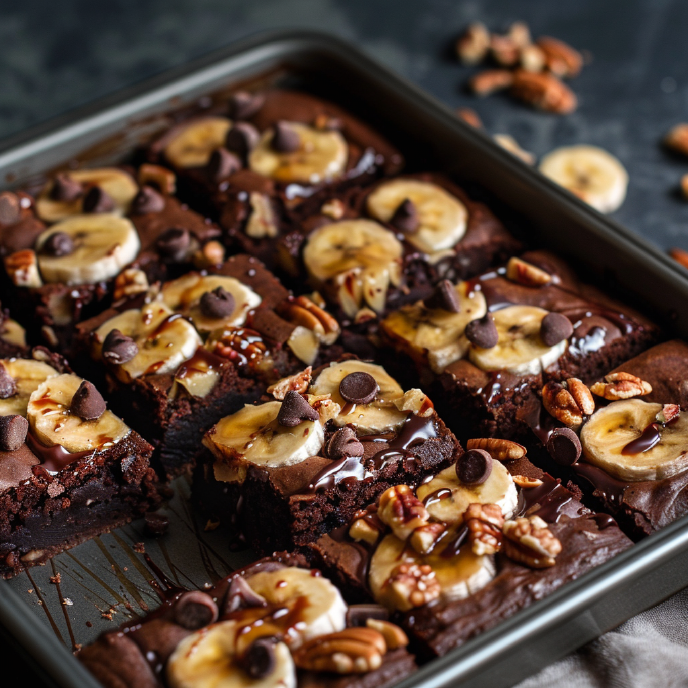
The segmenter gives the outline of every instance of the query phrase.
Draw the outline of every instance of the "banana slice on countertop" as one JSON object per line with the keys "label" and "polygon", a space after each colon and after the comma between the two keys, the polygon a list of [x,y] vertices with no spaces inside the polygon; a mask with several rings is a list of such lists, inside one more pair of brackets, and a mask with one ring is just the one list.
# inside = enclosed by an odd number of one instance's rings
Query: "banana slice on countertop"
{"label": "banana slice on countertop", "polygon": [[138,348],[138,352],[133,358],[115,367],[116,374],[124,383],[147,374],[170,374],[175,372],[183,362],[191,358],[202,343],[200,336],[192,324],[180,314],[174,312],[165,304],[157,300],[138,309],[131,309],[120,313],[102,324],[95,332],[93,339],[93,352],[96,359],[100,358],[102,353],[102,345],[109,332],[116,329],[134,340]]}
{"label": "banana slice on countertop", "polygon": [[457,313],[437,308],[428,308],[420,301],[414,304],[405,306],[389,315],[380,323],[383,330],[389,337],[399,344],[417,361],[423,362],[426,358],[433,372],[439,374],[451,363],[463,357],[468,351],[470,344],[464,333],[466,325],[472,320],[483,317],[487,311],[485,297],[481,291],[468,292],[468,283],[462,282],[455,286],[461,311]]}
{"label": "banana slice on countertop", "polygon": [[[350,423],[354,425],[359,436],[390,432],[399,428],[406,420],[408,413],[400,411],[393,405],[393,401],[402,397],[404,393],[401,387],[381,366],[357,360],[349,360],[330,364],[314,379],[309,389],[309,393],[317,396],[330,394],[332,400],[341,407],[340,413],[332,420],[336,425],[342,426]],[[366,373],[372,376],[378,384],[379,390],[373,401],[366,404],[350,404],[340,394],[340,384],[345,377],[356,372]]]}
{"label": "banana slice on countertop", "polygon": [[463,516],[470,503],[497,504],[501,509],[505,519],[511,518],[518,508],[518,492],[511,476],[502,463],[493,460],[490,476],[484,483],[471,486],[461,483],[458,479],[455,466],[451,466],[437,474],[431,481],[419,486],[416,491],[418,499],[423,501],[431,517],[436,520],[451,525],[460,525],[463,521]]}
{"label": "banana slice on countertop", "polygon": [[304,421],[295,427],[286,427],[276,420],[283,402],[272,401],[254,406],[249,404],[235,413],[220,420],[206,435],[203,442],[219,460],[215,464],[215,475],[217,480],[232,481],[243,481],[248,463],[267,468],[283,467],[298,464],[310,457],[318,455],[324,444],[324,429],[320,421]]}
{"label": "banana slice on countertop", "polygon": [[[127,265],[135,259],[140,249],[140,240],[135,228],[129,220],[108,214],[93,214],[76,216],[58,223],[40,234],[36,242],[36,249],[39,268],[44,281],[50,283],[61,283],[69,285],[91,284],[108,281],[113,278]],[[57,254],[50,250],[53,235],[59,235],[64,241]]]}
{"label": "banana slice on countertop", "polygon": [[676,419],[665,425],[656,419],[663,405],[636,399],[628,399],[613,402],[595,412],[582,428],[580,438],[585,461],[602,469],[619,480],[632,482],[665,479],[688,470],[688,414],[682,411]]}
{"label": "banana slice on countertop", "polygon": [[498,343],[494,348],[486,349],[471,345],[469,349],[469,359],[478,367],[486,371],[504,370],[519,375],[535,375],[540,373],[559,359],[566,351],[568,343],[565,339],[551,347],[545,345],[540,336],[541,322],[549,312],[538,307],[517,305],[507,307],[492,313],[498,336]]}
{"label": "banana slice on countertop", "polygon": [[364,300],[375,312],[382,312],[385,306],[387,291],[390,284],[397,286],[401,280],[401,261],[403,247],[394,234],[375,222],[367,220],[347,220],[326,225],[310,233],[304,248],[303,259],[308,273],[317,286],[328,284],[344,311],[351,317],[357,313]]}
{"label": "banana slice on countertop", "polygon": [[340,177],[345,171],[348,158],[348,144],[339,131],[324,131],[297,122],[286,122],[282,124],[297,134],[299,142],[298,147],[294,151],[278,152],[272,145],[274,132],[271,128],[263,133],[259,142],[251,152],[248,160],[250,169],[257,173],[284,183],[316,184]]}
{"label": "banana slice on countertop", "polygon": [[41,192],[36,201],[36,210],[39,217],[46,222],[53,223],[61,221],[73,216],[83,213],[83,201],[87,191],[91,187],[98,186],[112,201],[113,208],[107,212],[120,216],[127,214],[134,198],[138,192],[139,188],[135,180],[125,171],[112,167],[98,168],[68,171],[66,175],[71,181],[82,187],[83,192],[75,198],[68,200],[53,199],[55,180],[48,182]]}
{"label": "banana slice on countertop", "polygon": [[202,167],[207,165],[213,152],[224,145],[227,133],[232,125],[231,120],[221,117],[208,117],[190,121],[187,126],[183,127],[176,136],[169,141],[164,149],[164,155],[168,162],[178,168]]}
{"label": "banana slice on countertop", "polygon": [[21,415],[26,417],[28,404],[30,396],[46,379],[60,374],[53,367],[43,362],[30,359],[11,358],[0,361],[10,376],[14,379],[16,390],[12,396],[0,400],[0,415]]}
{"label": "banana slice on countertop", "polygon": [[101,449],[112,445],[130,433],[130,428],[120,419],[107,409],[96,420],[84,420],[70,411],[70,404],[83,379],[73,374],[61,374],[47,379],[37,387],[30,397],[27,408],[27,419],[37,439],[46,446],[61,445],[71,453]]}
{"label": "banana slice on countertop", "polygon": [[284,642],[275,642],[274,647],[274,666],[268,675],[259,679],[253,678],[241,667],[238,650],[238,637],[243,627],[236,621],[231,619],[203,628],[193,633],[180,642],[168,661],[166,669],[167,682],[171,688],[296,688],[297,684],[296,671],[289,648]]}
{"label": "banana slice on countertop", "polygon": [[[239,327],[244,324],[248,312],[260,305],[262,299],[258,294],[235,278],[218,275],[203,275],[193,272],[165,284],[161,292],[161,298],[170,308],[189,317],[200,332],[206,332],[223,327]],[[227,315],[217,315],[202,306],[201,299],[205,293],[212,292],[220,287],[231,295],[234,306]]]}
{"label": "banana slice on countertop", "polygon": [[602,213],[611,213],[618,209],[625,199],[628,183],[628,173],[619,160],[603,149],[587,144],[558,148],[546,155],[541,161],[539,168],[544,175],[565,188]]}
{"label": "banana slice on countertop", "polygon": [[397,209],[405,200],[410,200],[415,207],[418,217],[418,228],[406,234],[406,239],[420,250],[429,253],[445,250],[453,247],[463,238],[467,227],[468,211],[463,203],[439,186],[429,182],[410,179],[397,179],[380,184],[367,198],[367,208],[370,215],[381,222],[389,222]]}

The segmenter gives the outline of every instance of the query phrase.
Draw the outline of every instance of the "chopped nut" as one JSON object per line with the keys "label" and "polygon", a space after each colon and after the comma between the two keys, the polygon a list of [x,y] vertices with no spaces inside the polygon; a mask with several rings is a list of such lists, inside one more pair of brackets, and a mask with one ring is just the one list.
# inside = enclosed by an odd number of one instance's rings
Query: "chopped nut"
{"label": "chopped nut", "polygon": [[421,417],[430,417],[434,411],[434,405],[430,399],[419,389],[414,388],[404,393],[402,397],[393,400],[394,406],[400,411],[409,411]]}
{"label": "chopped nut", "polygon": [[535,44],[531,44],[520,49],[520,66],[526,71],[536,73],[542,72],[545,66],[546,60],[545,55],[541,48]]}
{"label": "chopped nut", "polygon": [[307,368],[295,374],[281,379],[267,388],[267,393],[272,395],[276,400],[283,401],[288,391],[296,391],[301,394],[305,394],[310,384],[312,376],[312,367],[308,366]]}
{"label": "chopped nut", "polygon": [[413,491],[408,485],[399,485],[387,489],[380,497],[378,503],[378,516],[382,522],[389,526],[397,537],[402,540],[407,539],[416,528],[427,524],[429,517],[428,511],[420,500],[418,500]]}
{"label": "chopped nut", "polygon": [[558,77],[571,78],[578,75],[583,65],[583,58],[580,52],[576,50],[561,40],[546,36],[542,36],[536,42],[537,46],[542,50],[545,56],[546,65],[549,70]]}
{"label": "chopped nut", "polygon": [[468,536],[472,546],[473,553],[477,556],[496,554],[502,547],[502,527],[504,523],[504,518],[501,508],[496,504],[486,504],[472,503],[468,507],[463,517],[468,530]]}
{"label": "chopped nut", "polygon": [[428,523],[418,527],[412,533],[409,541],[414,550],[421,554],[425,554],[431,552],[437,542],[444,533],[446,529],[444,525],[440,523]]}
{"label": "chopped nut", "polygon": [[542,394],[543,405],[548,412],[568,427],[576,427],[582,424],[584,416],[593,414],[595,407],[594,402],[587,387],[579,379],[571,378],[563,382],[550,381],[543,387]]}
{"label": "chopped nut", "polygon": [[384,587],[396,609],[400,611],[408,611],[413,608],[425,605],[438,597],[441,590],[440,585],[436,578],[435,573],[429,565],[407,564],[400,564],[392,572]]}
{"label": "chopped nut", "polygon": [[496,142],[503,148],[527,164],[532,166],[535,162],[535,156],[531,153],[521,148],[517,141],[512,136],[505,134],[495,134],[493,137]]}
{"label": "chopped nut", "polygon": [[381,531],[364,518],[359,518],[354,520],[349,530],[349,535],[355,542],[363,541],[370,545],[375,545],[379,538]]}
{"label": "chopped nut", "polygon": [[551,532],[545,522],[539,516],[531,516],[527,518],[519,518],[508,521],[503,525],[504,545],[504,550],[507,556],[513,560],[533,568],[545,568],[555,565],[555,558],[561,551],[562,547],[561,543]]}
{"label": "chopped nut", "polygon": [[680,413],[680,406],[675,404],[664,404],[662,410],[657,414],[656,418],[660,423],[665,424],[669,423],[678,417]]}
{"label": "chopped nut", "polygon": [[469,82],[469,88],[477,95],[483,97],[512,86],[514,79],[513,73],[509,70],[501,69],[491,69],[479,73],[472,77]]}
{"label": "chopped nut", "polygon": [[684,198],[688,198],[688,174],[686,174],[681,177],[680,183],[680,187]]}
{"label": "chopped nut", "polygon": [[113,300],[116,301],[126,297],[130,297],[144,292],[148,290],[150,286],[148,280],[146,273],[139,269],[130,268],[124,270],[116,277],[114,285]]}
{"label": "chopped nut", "polygon": [[484,24],[480,23],[474,23],[469,25],[465,32],[456,42],[456,49],[457,57],[465,64],[473,65],[478,64],[484,60],[487,54],[490,44],[490,33]]}
{"label": "chopped nut", "polygon": [[167,195],[171,195],[175,193],[176,189],[176,176],[172,170],[155,164],[143,163],[138,170],[138,182],[140,186],[147,185],[157,187],[160,192]]}
{"label": "chopped nut", "polygon": [[519,51],[520,47],[511,35],[506,35],[492,34],[490,41],[490,53],[495,62],[504,67],[511,67],[518,63],[519,56]]}
{"label": "chopped nut", "polygon": [[669,131],[664,140],[665,145],[673,151],[684,155],[688,155],[688,124],[684,123],[676,125]]}
{"label": "chopped nut", "polygon": [[511,257],[507,264],[506,277],[515,282],[528,286],[543,286],[552,282],[552,276],[545,271],[517,257]]}
{"label": "chopped nut", "polygon": [[675,247],[675,248],[670,249],[669,253],[671,257],[685,268],[688,269],[688,251]]}
{"label": "chopped nut", "polygon": [[403,630],[398,626],[388,621],[373,618],[369,618],[365,621],[367,627],[377,631],[382,635],[385,640],[387,650],[394,650],[399,648],[406,647],[409,643],[409,639]]}
{"label": "chopped nut", "polygon": [[467,450],[474,449],[481,449],[487,451],[493,459],[500,461],[506,461],[519,459],[526,455],[526,448],[518,443],[508,440],[493,438],[478,438],[468,440],[466,446]]}
{"label": "chopped nut", "polygon": [[197,251],[193,254],[193,262],[195,267],[200,270],[223,264],[225,257],[225,248],[221,243],[215,240],[210,240]]}
{"label": "chopped nut", "polygon": [[38,268],[37,258],[35,252],[30,249],[25,249],[13,253],[5,257],[4,261],[6,271],[15,286],[22,287],[39,287],[43,285]]}
{"label": "chopped nut", "polygon": [[340,333],[340,326],[336,319],[305,296],[299,296],[284,303],[280,308],[280,315],[293,324],[303,327],[315,333],[319,341],[326,345],[334,344]]}
{"label": "chopped nut", "polygon": [[228,359],[241,365],[250,364],[255,365],[262,361],[267,354],[267,347],[258,332],[244,328],[227,328],[222,334],[222,338],[216,341],[214,345],[213,352],[217,355]]}
{"label": "chopped nut", "polygon": [[459,108],[456,112],[457,117],[458,117],[471,126],[479,129],[483,127],[483,124],[478,114],[473,110],[469,108]]}
{"label": "chopped nut", "polygon": [[338,632],[317,636],[306,641],[292,653],[293,661],[298,668],[306,670],[332,672],[341,674],[362,673],[376,670],[382,663],[382,658],[387,648],[384,636],[377,630],[366,627],[351,627]]}
{"label": "chopped nut", "polygon": [[622,399],[628,399],[633,397],[646,395],[652,393],[652,386],[647,382],[637,377],[627,373],[621,372],[605,375],[605,382],[597,382],[592,385],[590,389],[592,393],[596,395],[612,401]]}
{"label": "chopped nut", "polygon": [[268,237],[273,238],[278,235],[278,228],[277,223],[269,196],[256,192],[250,192],[249,201],[252,211],[246,224],[245,231],[246,235],[252,238],[257,239]]}
{"label": "chopped nut", "polygon": [[329,420],[334,418],[339,415],[341,409],[340,405],[331,399],[331,395],[330,394],[318,396],[312,395],[307,395],[307,401],[319,414],[321,424],[325,424]]}
{"label": "chopped nut", "polygon": [[521,475],[513,475],[512,478],[516,485],[522,488],[531,488],[538,487],[543,484],[543,481],[539,479],[531,478]]}
{"label": "chopped nut", "polygon": [[560,80],[551,73],[534,73],[519,68],[513,75],[513,82],[510,93],[515,97],[538,109],[558,114],[567,114],[573,112],[577,106],[577,99],[574,93]]}
{"label": "chopped nut", "polygon": [[338,220],[342,218],[345,210],[344,205],[340,199],[331,199],[323,204],[320,209],[320,213],[335,220]]}

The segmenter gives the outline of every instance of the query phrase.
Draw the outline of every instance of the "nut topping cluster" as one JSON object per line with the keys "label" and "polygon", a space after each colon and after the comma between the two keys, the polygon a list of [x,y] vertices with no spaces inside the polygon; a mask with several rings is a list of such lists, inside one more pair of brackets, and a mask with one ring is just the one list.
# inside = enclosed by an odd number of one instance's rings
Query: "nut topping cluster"
{"label": "nut topping cluster", "polygon": [[380,497],[378,507],[378,516],[383,523],[389,526],[395,535],[402,540],[406,540],[416,529],[427,524],[429,520],[429,514],[422,502],[418,499],[408,485],[400,485],[388,489]]}
{"label": "nut topping cluster", "polygon": [[441,590],[440,585],[431,566],[414,564],[401,564],[395,568],[386,584],[395,608],[401,611],[408,611],[413,608],[422,606],[439,597]]}
{"label": "nut topping cluster", "polygon": [[603,382],[597,382],[592,385],[590,389],[592,393],[611,401],[627,399],[652,393],[652,386],[647,382],[633,375],[623,372],[619,372],[606,375]]}
{"label": "nut topping cluster", "polygon": [[469,505],[464,515],[464,522],[468,530],[468,534],[473,553],[479,556],[496,554],[502,548],[502,528],[504,524],[504,518],[501,508],[495,504],[484,504],[474,503]]}
{"label": "nut topping cluster", "polygon": [[542,391],[543,405],[548,412],[567,427],[574,428],[579,427],[583,422],[585,416],[593,415],[595,408],[595,404],[590,389],[580,380],[576,378],[570,378],[562,382],[550,381],[545,384]]}
{"label": "nut topping cluster", "polygon": [[562,550],[561,542],[552,534],[544,520],[537,516],[531,516],[527,518],[519,518],[507,521],[503,526],[504,544],[504,551],[509,558],[532,568],[546,568],[555,565],[555,558]]}

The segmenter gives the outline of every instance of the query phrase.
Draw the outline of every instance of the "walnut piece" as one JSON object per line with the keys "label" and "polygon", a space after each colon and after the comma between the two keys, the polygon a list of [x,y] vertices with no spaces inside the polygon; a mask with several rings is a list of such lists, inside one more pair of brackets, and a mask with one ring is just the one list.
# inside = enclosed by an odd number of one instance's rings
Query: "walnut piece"
{"label": "walnut piece", "polygon": [[468,536],[474,554],[478,556],[495,554],[502,548],[502,528],[504,524],[504,517],[500,507],[496,504],[489,504],[471,503],[464,514],[464,522],[468,529]]}
{"label": "walnut piece", "polygon": [[537,516],[529,516],[507,521],[504,525],[502,530],[504,537],[504,552],[508,557],[517,562],[536,569],[550,567],[555,564],[555,557],[560,553],[562,548],[561,543],[550,531],[546,522]]}
{"label": "walnut piece", "polygon": [[517,257],[512,257],[507,264],[506,277],[510,280],[526,286],[543,286],[552,282],[552,276],[545,271]]}
{"label": "walnut piece", "polygon": [[122,271],[115,280],[114,287],[113,300],[117,301],[125,297],[130,297],[144,292],[149,289],[149,283],[146,273],[139,269],[130,268]]}
{"label": "walnut piece", "polygon": [[301,394],[306,394],[312,378],[312,367],[308,366],[307,368],[295,374],[281,379],[267,388],[267,393],[272,395],[276,400],[283,401],[288,391],[296,391]]}
{"label": "walnut piece", "polygon": [[550,381],[545,384],[542,391],[543,404],[548,413],[568,427],[573,428],[580,426],[583,422],[584,416],[588,416],[594,413],[595,405],[590,391],[584,383],[576,378],[570,378],[562,382]]}
{"label": "walnut piece", "polygon": [[383,523],[388,526],[399,539],[405,540],[412,534],[415,529],[428,523],[429,517],[428,511],[420,500],[416,497],[409,485],[398,485],[388,489],[380,496],[378,504],[378,516]]}
{"label": "walnut piece", "polygon": [[439,597],[441,588],[436,578],[435,573],[429,565],[409,564],[400,564],[392,572],[385,584],[395,609],[403,612],[426,604]]}
{"label": "walnut piece", "polygon": [[643,396],[652,393],[652,386],[647,382],[633,375],[623,372],[609,374],[605,376],[605,382],[597,382],[592,385],[590,389],[592,393],[611,401],[632,398],[638,396]]}
{"label": "walnut piece", "polygon": [[475,439],[469,439],[466,444],[467,450],[474,449],[479,449],[487,451],[494,460],[503,461],[517,460],[526,455],[526,448],[518,443],[508,440],[493,438],[477,438]]}

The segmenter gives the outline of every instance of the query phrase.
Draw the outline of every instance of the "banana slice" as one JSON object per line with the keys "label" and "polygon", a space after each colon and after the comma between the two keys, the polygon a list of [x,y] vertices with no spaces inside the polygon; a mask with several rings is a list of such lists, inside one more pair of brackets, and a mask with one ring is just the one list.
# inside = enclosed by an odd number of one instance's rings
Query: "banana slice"
{"label": "banana slice", "polygon": [[49,378],[39,385],[29,398],[27,409],[27,419],[34,434],[39,441],[48,446],[61,445],[71,453],[101,449],[111,446],[130,433],[130,428],[110,411],[106,410],[98,419],[86,421],[70,412],[72,398],[82,382],[82,378],[72,374],[62,374]]}
{"label": "banana slice", "polygon": [[454,247],[463,237],[467,227],[468,212],[464,204],[436,184],[410,179],[397,179],[381,184],[371,193],[367,201],[367,208],[370,215],[381,222],[389,222],[400,204],[408,199],[414,204],[418,214],[419,226],[417,230],[407,234],[406,240],[424,252],[432,253]]}
{"label": "banana slice", "polygon": [[487,311],[485,297],[481,291],[468,292],[468,283],[460,282],[455,288],[459,298],[461,312],[455,313],[440,309],[428,309],[421,300],[415,304],[405,306],[386,317],[380,324],[385,333],[402,347],[412,358],[421,363],[427,360],[433,372],[439,374],[451,363],[465,356],[469,348],[470,344],[464,333],[466,325],[472,320],[483,317]]}
{"label": "banana slice", "polygon": [[4,399],[0,399],[0,415],[20,415],[27,417],[27,407],[31,394],[47,379],[59,374],[57,370],[45,363],[29,359],[17,359],[13,358],[0,361],[15,382],[16,386],[16,393],[11,397]]}
{"label": "banana slice", "polygon": [[511,476],[502,463],[493,460],[491,474],[484,484],[469,486],[459,482],[455,467],[451,466],[437,474],[430,482],[417,487],[417,498],[424,502],[431,518],[449,525],[460,525],[463,521],[463,516],[470,503],[488,504],[493,503],[499,505],[506,520],[511,518],[516,511],[518,504],[518,492]]}
{"label": "banana slice", "polygon": [[602,213],[611,213],[618,209],[625,199],[628,183],[628,173],[619,160],[601,148],[585,145],[556,148],[542,159],[539,168],[544,175],[565,188]]}
{"label": "banana slice", "polygon": [[662,410],[662,404],[645,402],[639,399],[628,399],[611,403],[595,412],[582,428],[580,438],[585,460],[621,480],[630,482],[665,479],[688,470],[688,414],[681,412],[676,420],[664,426],[657,421],[657,416]]}
{"label": "banana slice", "polygon": [[292,152],[278,152],[272,147],[273,129],[264,132],[258,144],[250,153],[248,162],[252,171],[287,184],[292,182],[310,184],[316,184],[340,177],[345,171],[348,158],[348,147],[346,141],[338,131],[322,131],[300,123],[292,122],[285,125],[297,133],[300,142],[298,149]]}
{"label": "banana slice", "polygon": [[[129,220],[108,214],[79,215],[58,223],[39,235],[36,244],[39,268],[45,282],[71,285],[92,284],[109,280],[115,277],[124,267],[135,259],[140,249],[140,239],[133,225]],[[73,243],[73,251],[65,255],[49,255],[42,250],[49,237],[58,232],[69,235]]]}
{"label": "banana slice", "polygon": [[[351,360],[332,364],[323,370],[312,383],[308,393],[318,396],[330,394],[332,400],[341,407],[341,411],[332,421],[339,427],[350,423],[354,425],[359,436],[390,432],[400,427],[408,417],[408,413],[400,411],[393,405],[393,401],[402,397],[404,393],[401,387],[381,366],[356,360]],[[348,375],[355,372],[366,372],[376,379],[380,391],[372,402],[361,405],[349,404],[340,394],[339,387],[342,380]]]}
{"label": "banana slice", "polygon": [[[162,301],[175,311],[179,312],[190,318],[200,332],[207,332],[215,329],[229,326],[238,328],[244,324],[248,312],[260,305],[262,299],[257,293],[234,278],[217,275],[203,275],[193,272],[173,281],[166,283],[161,291]],[[227,316],[218,318],[209,317],[202,312],[200,305],[200,300],[204,293],[213,291],[220,286],[233,296],[235,306],[233,312]]]}
{"label": "banana slice", "polygon": [[215,476],[217,480],[228,481],[243,481],[248,465],[252,464],[269,468],[289,466],[297,464],[312,456],[317,456],[324,443],[324,430],[320,421],[305,421],[294,427],[286,427],[278,423],[277,418],[282,402],[274,401],[255,406],[247,405],[237,412],[220,420],[206,435],[203,442],[219,460],[215,465]]}
{"label": "banana slice", "polygon": [[541,341],[540,330],[542,319],[549,313],[545,309],[531,306],[510,306],[492,313],[498,333],[498,344],[490,350],[471,345],[469,349],[469,358],[477,366],[486,371],[506,370],[518,375],[535,375],[540,373],[559,359],[566,351],[568,344],[566,339],[549,348]]}
{"label": "banana slice", "polygon": [[115,329],[134,339],[138,347],[138,353],[131,360],[115,367],[117,376],[124,382],[149,374],[170,374],[175,372],[183,362],[191,358],[202,343],[200,336],[192,324],[181,315],[173,311],[165,304],[159,301],[144,305],[141,309],[131,309],[120,313],[107,321],[96,330],[93,340],[93,354],[96,359],[101,358],[102,344],[109,332]]}
{"label": "banana slice", "polygon": [[164,150],[164,156],[174,167],[181,168],[202,167],[208,164],[213,151],[223,146],[228,132],[232,124],[231,120],[221,117],[209,117],[192,121],[175,136],[172,140],[168,142]]}
{"label": "banana slice", "polygon": [[10,318],[8,318],[2,321],[0,337],[3,341],[18,347],[26,347],[26,331],[18,322]]}
{"label": "banana slice", "polygon": [[74,170],[67,173],[70,179],[84,186],[84,194],[72,201],[56,200],[51,197],[54,180],[50,181],[42,190],[36,201],[36,211],[40,218],[46,222],[51,223],[58,222],[79,214],[83,213],[83,198],[88,187],[98,186],[114,201],[114,208],[110,213],[121,216],[127,214],[134,198],[138,192],[138,185],[130,175],[117,168],[107,167],[90,169]]}
{"label": "banana slice", "polygon": [[274,646],[275,665],[270,674],[263,679],[253,679],[241,668],[237,659],[238,639],[243,627],[235,620],[226,620],[195,632],[181,641],[168,661],[166,671],[167,683],[173,688],[297,688],[296,671],[289,648],[284,642],[277,642]]}
{"label": "banana slice", "polygon": [[310,276],[317,286],[330,283],[330,290],[334,291],[343,310],[351,317],[355,316],[364,301],[376,312],[383,312],[385,304],[387,291],[390,283],[397,286],[401,279],[401,258],[403,251],[402,245],[392,233],[377,223],[367,220],[348,220],[323,226],[309,235],[303,254],[304,263]]}

